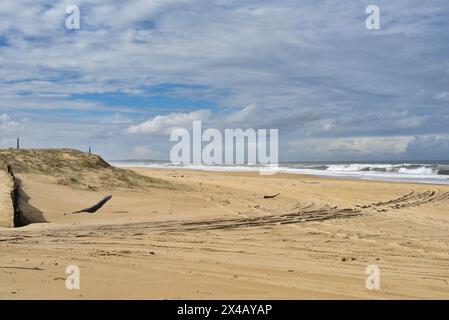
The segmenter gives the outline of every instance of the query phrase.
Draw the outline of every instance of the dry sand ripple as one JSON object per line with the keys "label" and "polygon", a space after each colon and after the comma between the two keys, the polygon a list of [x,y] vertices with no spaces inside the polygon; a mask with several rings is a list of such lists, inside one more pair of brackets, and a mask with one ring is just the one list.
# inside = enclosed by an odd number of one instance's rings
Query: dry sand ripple
{"label": "dry sand ripple", "polygon": [[[23,229],[0,229],[0,298],[150,298],[155,299],[172,298],[212,299],[225,298],[243,299],[286,298],[292,299],[315,298],[449,298],[449,188],[445,186],[342,180],[282,174],[266,177],[248,173],[213,173],[190,171],[136,169],[140,173],[167,181],[176,188],[169,189],[153,188],[146,191],[112,191],[113,199],[96,214],[63,215],[71,210],[99,199],[103,192],[58,185],[51,178],[29,174],[22,177],[31,204],[40,209],[50,223],[29,225]],[[81,290],[67,290],[64,284],[65,266],[75,264],[81,268]],[[370,291],[365,288],[365,268],[373,263],[381,269],[381,291]],[[264,199],[264,195],[279,193],[275,199]]]}

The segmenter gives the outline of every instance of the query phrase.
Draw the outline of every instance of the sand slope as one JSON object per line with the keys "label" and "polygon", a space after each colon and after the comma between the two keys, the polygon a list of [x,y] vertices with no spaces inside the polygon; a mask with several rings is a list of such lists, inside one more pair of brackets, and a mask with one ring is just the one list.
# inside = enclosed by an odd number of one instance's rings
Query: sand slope
{"label": "sand slope", "polygon": [[12,180],[9,174],[3,171],[0,171],[0,227],[13,227],[13,208],[11,198],[11,191],[13,184]]}
{"label": "sand slope", "polygon": [[[254,173],[212,173],[196,171],[135,169],[139,173],[167,181],[177,189],[152,188],[136,191],[110,191],[114,198],[97,214],[66,214],[100,199],[107,192],[59,185],[47,176],[27,174],[22,177],[31,204],[41,210],[50,223],[30,225],[19,229],[1,229],[0,234],[0,298],[81,298],[216,299],[220,298],[251,299],[379,298],[449,298],[449,188],[445,186],[328,179],[307,176],[280,174],[273,176],[260,176]],[[74,263],[81,268],[81,290],[65,289],[65,267]],[[381,289],[373,292],[365,288],[365,269],[373,263],[381,269]],[[275,199],[264,199],[263,195],[279,193]]]}

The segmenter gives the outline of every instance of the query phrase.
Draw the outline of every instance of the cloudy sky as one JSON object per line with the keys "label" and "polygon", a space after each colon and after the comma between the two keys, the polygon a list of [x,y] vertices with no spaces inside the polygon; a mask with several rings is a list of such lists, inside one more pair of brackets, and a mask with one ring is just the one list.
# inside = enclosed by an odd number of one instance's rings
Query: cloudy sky
{"label": "cloudy sky", "polygon": [[[16,0],[0,2],[0,147],[14,146],[16,137],[20,135],[23,147],[70,147],[85,150],[90,146],[107,159],[168,159],[170,144],[168,134],[173,127],[191,126],[191,120],[202,120],[205,126],[221,128],[279,128],[280,160],[342,160],[449,159],[449,2],[445,0],[348,0],[344,1],[328,0],[145,0],[115,1],[85,0],[53,1]],[[65,26],[67,5],[78,5],[81,13],[81,30],[67,30]],[[365,8],[372,4],[380,6],[381,30],[367,30]]]}

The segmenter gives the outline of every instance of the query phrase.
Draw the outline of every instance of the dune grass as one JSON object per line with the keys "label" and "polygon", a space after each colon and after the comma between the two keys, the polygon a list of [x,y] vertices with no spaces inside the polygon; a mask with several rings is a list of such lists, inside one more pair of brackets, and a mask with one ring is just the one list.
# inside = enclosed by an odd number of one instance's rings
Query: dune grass
{"label": "dune grass", "polygon": [[5,170],[7,165],[11,165],[15,174],[34,174],[50,176],[56,178],[57,183],[77,188],[89,189],[94,191],[102,189],[106,190],[119,189],[135,189],[160,188],[174,188],[168,181],[145,176],[139,174],[133,171],[114,167],[109,164],[97,155],[85,153],[77,150],[69,149],[0,149],[0,167]]}

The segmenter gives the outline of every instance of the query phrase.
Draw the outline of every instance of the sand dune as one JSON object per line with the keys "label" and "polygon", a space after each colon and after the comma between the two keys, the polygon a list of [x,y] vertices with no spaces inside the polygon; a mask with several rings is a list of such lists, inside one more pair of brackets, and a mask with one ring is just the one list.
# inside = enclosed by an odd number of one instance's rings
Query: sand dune
{"label": "sand dune", "polygon": [[[238,299],[316,299],[449,298],[449,190],[448,186],[331,179],[285,174],[261,176],[255,173],[229,173],[135,168],[134,175],[145,175],[170,187],[123,188],[109,189],[102,186],[92,190],[81,184],[61,185],[55,176],[23,171],[20,175],[31,206],[40,209],[48,223],[33,224],[20,228],[0,228],[0,298],[51,298],[88,299],[92,298],[205,299],[233,298]],[[81,290],[65,289],[65,267],[70,264],[79,265],[81,272]],[[365,270],[369,265],[377,265],[381,271],[381,290],[367,290]],[[69,213],[95,203],[109,192],[114,198],[95,214],[84,213],[73,215]],[[279,193],[275,199],[264,199],[264,195]]]}

